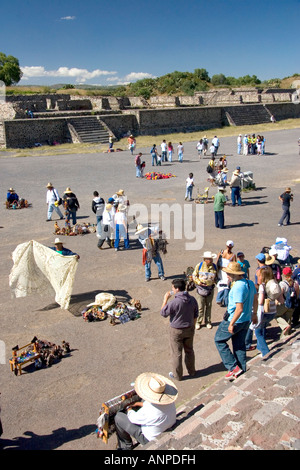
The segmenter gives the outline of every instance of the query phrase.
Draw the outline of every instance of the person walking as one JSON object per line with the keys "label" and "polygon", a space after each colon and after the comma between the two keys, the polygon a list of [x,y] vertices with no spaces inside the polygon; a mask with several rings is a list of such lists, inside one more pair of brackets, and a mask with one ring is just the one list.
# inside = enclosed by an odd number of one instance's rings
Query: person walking
{"label": "person walking", "polygon": [[224,186],[219,186],[218,189],[218,193],[215,195],[214,200],[214,205],[215,223],[215,227],[217,228],[224,229],[225,225],[224,212],[224,207],[226,203],[226,198],[225,194],[224,194],[226,190]]}
{"label": "person walking", "polygon": [[279,197],[279,199],[282,203],[282,207],[283,213],[279,221],[278,226],[282,226],[284,222],[285,221],[286,221],[286,225],[290,225],[290,204],[293,200],[293,195],[291,192],[291,188],[287,186],[284,193],[282,193]]}
{"label": "person walking", "polygon": [[154,166],[154,163],[157,167],[158,163],[158,154],[156,146],[156,144],[153,144],[152,148],[151,148],[150,152],[152,159],[152,166]]}
{"label": "person walking", "polygon": [[96,215],[97,231],[96,233],[98,238],[101,239],[102,235],[102,221],[103,213],[105,206],[105,202],[103,198],[98,195],[100,194],[96,191],[94,191],[93,194],[94,197],[92,203],[92,210],[95,215]]}
{"label": "person walking", "polygon": [[189,173],[189,175],[187,179],[186,180],[186,185],[185,200],[193,201],[192,200],[192,194],[194,186],[194,184],[193,173]]}
{"label": "person walking", "polygon": [[136,173],[136,177],[142,177],[141,168],[142,163],[141,158],[142,154],[141,152],[136,156],[135,161]]}
{"label": "person walking", "polygon": [[167,162],[167,150],[168,146],[167,145],[166,140],[163,140],[161,144],[161,156],[162,162]]}
{"label": "person walking", "polygon": [[119,204],[114,218],[115,230],[115,241],[114,243],[115,251],[119,251],[120,238],[124,238],[124,249],[128,249],[130,248],[129,241],[127,218],[126,212],[127,208],[124,204],[120,203]]}
{"label": "person walking", "polygon": [[212,302],[214,294],[214,289],[217,278],[217,267],[212,261],[218,256],[209,251],[205,251],[203,255],[203,262],[197,264],[193,272],[192,277],[195,284],[198,296],[198,315],[196,323],[196,329],[200,330],[203,319],[205,324],[208,329],[212,329],[211,318]]}
{"label": "person walking", "polygon": [[64,219],[63,215],[58,206],[61,201],[61,200],[58,193],[56,189],[54,188],[52,183],[48,183],[47,185],[47,189],[46,202],[48,206],[48,210],[47,217],[46,221],[51,221],[52,215],[53,210],[55,210],[60,218],[60,219]]}
{"label": "person walking", "polygon": [[[215,344],[224,365],[228,371],[225,377],[227,379],[234,379],[244,372],[246,372],[246,337],[251,320],[253,324],[257,324],[257,309],[258,305],[257,292],[253,281],[243,278],[244,274],[238,262],[232,262],[228,264],[227,268],[223,268],[230,280],[232,285],[229,293],[227,310],[222,321],[217,330],[215,337]],[[232,340],[232,351],[227,343]]]}
{"label": "person walking", "polygon": [[143,264],[145,267],[145,281],[149,282],[151,278],[151,265],[152,259],[156,265],[158,269],[158,275],[161,280],[165,280],[163,263],[160,254],[159,238],[157,240],[157,234],[160,238],[162,235],[157,228],[145,227],[139,224],[136,229],[135,235],[138,236],[139,241],[143,247]]}
{"label": "person walking", "polygon": [[171,142],[168,142],[168,161],[171,162],[172,162],[172,159],[174,150],[173,146]]}
{"label": "person walking", "polygon": [[183,161],[184,146],[183,146],[182,142],[179,142],[178,146],[177,147],[178,161],[181,162]]}
{"label": "person walking", "polygon": [[[186,291],[186,284],[184,279],[174,279],[172,282],[172,292],[168,291],[164,296],[163,303],[161,309],[161,316],[165,318],[169,317],[170,323],[169,335],[173,369],[169,376],[180,381],[183,375],[183,350],[184,352],[184,362],[189,375],[194,376],[196,372],[195,367],[195,355],[193,345],[195,330],[195,323],[198,316],[198,307],[196,299]],[[174,298],[169,299],[174,293]]]}

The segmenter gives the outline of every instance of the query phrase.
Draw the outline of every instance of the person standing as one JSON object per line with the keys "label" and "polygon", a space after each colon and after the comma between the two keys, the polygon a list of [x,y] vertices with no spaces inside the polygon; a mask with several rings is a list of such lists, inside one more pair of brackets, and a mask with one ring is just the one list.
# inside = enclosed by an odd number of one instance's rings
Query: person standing
{"label": "person standing", "polygon": [[282,193],[279,197],[279,199],[282,203],[282,207],[283,213],[280,220],[278,224],[278,226],[282,226],[284,222],[285,221],[286,221],[286,225],[290,225],[290,204],[292,200],[293,202],[293,195],[291,192],[291,188],[287,186],[284,193]]}
{"label": "person standing", "polygon": [[215,150],[215,155],[216,157],[220,146],[220,142],[218,137],[217,136],[214,136],[213,140],[212,138],[212,145],[214,146]]}
{"label": "person standing", "polygon": [[[182,355],[184,350],[184,362],[189,375],[194,376],[196,372],[195,367],[195,355],[193,345],[195,330],[195,324],[198,314],[198,307],[196,299],[185,290],[186,286],[184,279],[174,279],[172,282],[172,292],[168,291],[164,297],[161,309],[161,316],[165,318],[169,317],[170,323],[170,344],[172,359],[173,371],[169,375],[180,381],[183,375]],[[170,300],[170,296],[174,294],[174,298]]]}
{"label": "person standing", "polygon": [[135,160],[136,172],[136,177],[142,177],[141,170],[142,161],[141,160],[142,153],[141,152],[136,156]]}
{"label": "person standing", "polygon": [[231,194],[232,206],[234,207],[237,202],[238,206],[242,206],[241,193],[241,181],[240,170],[236,169],[233,173],[231,180],[229,184],[231,189]]}
{"label": "person standing", "polygon": [[208,251],[203,253],[203,262],[197,264],[192,275],[193,280],[196,286],[198,297],[198,301],[199,307],[198,312],[198,316],[196,324],[196,329],[200,330],[203,319],[207,328],[210,329],[212,328],[211,319],[212,299],[213,301],[215,282],[216,284],[217,272],[217,267],[212,261],[218,256]]}
{"label": "person standing", "polygon": [[119,247],[120,239],[123,238],[124,240],[124,249],[130,249],[129,242],[128,228],[126,212],[127,208],[124,204],[119,203],[115,217],[114,224],[115,222],[115,244],[114,242],[115,251],[119,251]]}
{"label": "person standing", "polygon": [[241,154],[242,146],[242,134],[239,134],[238,138],[237,139],[237,154],[239,155]]}
{"label": "person standing", "polygon": [[192,201],[192,193],[194,185],[193,174],[194,173],[189,173],[189,175],[187,179],[186,180],[186,187],[185,200],[187,200]]}
{"label": "person standing", "polygon": [[68,187],[65,191],[62,199],[63,199],[64,206],[66,211],[66,216],[69,221],[72,216],[72,221],[73,225],[76,225],[77,219],[76,217],[77,211],[80,207],[78,200],[76,196],[72,191],[70,187]]}
{"label": "person standing", "polygon": [[60,199],[59,195],[56,189],[54,188],[52,183],[48,183],[47,185],[47,189],[46,202],[48,206],[48,210],[47,217],[46,221],[51,221],[52,215],[53,210],[55,210],[60,218],[60,220],[64,218],[58,206]]}
{"label": "person standing", "polygon": [[[253,324],[257,324],[257,309],[258,305],[257,292],[253,281],[244,278],[244,273],[237,262],[230,262],[224,270],[227,274],[232,284],[229,294],[227,311],[217,330],[215,337],[215,344],[224,365],[228,371],[225,377],[227,379],[234,379],[244,372],[246,372],[246,336],[251,320]],[[227,342],[231,339],[232,343],[232,352]]]}
{"label": "person standing", "polygon": [[197,144],[196,147],[196,148],[198,152],[199,159],[201,159],[204,146],[203,141],[203,139],[200,139]]}
{"label": "person standing", "polygon": [[224,186],[220,186],[218,189],[218,193],[215,195],[214,200],[214,205],[215,223],[215,227],[217,228],[224,229],[225,224],[224,226],[225,221],[224,216],[224,207],[226,203],[226,197],[224,193],[226,191]]}
{"label": "person standing", "polygon": [[156,146],[156,144],[153,144],[152,148],[151,148],[150,152],[152,159],[152,166],[154,166],[154,163],[157,167],[158,163],[158,154]]}
{"label": "person standing", "polygon": [[248,138],[247,134],[245,134],[243,140],[243,155],[246,155],[244,156],[248,155]]}
{"label": "person standing", "polygon": [[171,142],[169,142],[168,145],[168,161],[171,162],[172,162],[172,158],[173,154],[174,151],[173,146]]}
{"label": "person standing", "polygon": [[93,195],[94,197],[92,203],[92,210],[95,214],[96,216],[97,230],[97,236],[100,240],[102,236],[102,221],[103,213],[105,205],[105,202],[103,198],[98,195],[100,194],[96,191],[94,191]]}
{"label": "person standing", "polygon": [[[158,269],[158,275],[161,280],[165,280],[164,273],[164,268],[162,260],[159,252],[160,248],[158,241],[160,240],[155,237],[158,235],[162,238],[162,233],[158,232],[158,228],[144,227],[140,223],[137,227],[135,234],[143,247],[143,264],[145,267],[145,281],[149,282],[151,278],[151,265],[152,259],[156,265]],[[165,251],[166,253],[165,244],[164,246]]]}
{"label": "person standing", "polygon": [[132,156],[133,154],[134,149],[135,151],[136,144],[136,140],[132,134],[131,134],[128,139],[128,143],[129,149],[131,153]]}
{"label": "person standing", "polygon": [[101,236],[98,241],[97,246],[100,250],[101,249],[103,244],[105,240],[110,247],[114,246],[113,245],[112,241],[113,233],[113,225],[112,204],[109,203],[105,205],[105,208],[102,217],[102,222],[103,232],[101,228]]}
{"label": "person standing", "polygon": [[166,140],[163,140],[161,144],[161,156],[162,162],[167,162],[167,147],[168,149],[167,145]]}
{"label": "person standing", "polygon": [[276,320],[282,331],[281,338],[285,336],[290,334],[291,328],[291,323],[294,312],[297,305],[299,294],[299,286],[298,281],[292,278],[292,271],[290,267],[285,267],[282,272],[282,281],[279,283],[283,297],[281,302],[277,304]]}
{"label": "person standing", "polygon": [[179,142],[179,144],[177,148],[178,160],[180,162],[184,161],[183,160],[184,147],[182,143],[183,142]]}

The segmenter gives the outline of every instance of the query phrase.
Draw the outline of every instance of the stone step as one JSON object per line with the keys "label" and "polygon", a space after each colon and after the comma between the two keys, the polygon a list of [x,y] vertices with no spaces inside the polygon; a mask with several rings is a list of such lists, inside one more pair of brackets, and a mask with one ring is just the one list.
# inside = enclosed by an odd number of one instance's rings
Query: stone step
{"label": "stone step", "polygon": [[258,124],[266,122],[270,122],[270,114],[266,107],[262,105],[254,105],[252,106],[244,106],[232,108],[233,107],[225,107],[224,109],[228,120],[230,124],[238,126],[243,125],[249,125]]}
{"label": "stone step", "polygon": [[84,118],[72,119],[71,118],[70,122],[74,129],[80,141],[84,143],[108,143],[109,139],[109,132],[103,126],[99,120],[95,117],[82,117]]}

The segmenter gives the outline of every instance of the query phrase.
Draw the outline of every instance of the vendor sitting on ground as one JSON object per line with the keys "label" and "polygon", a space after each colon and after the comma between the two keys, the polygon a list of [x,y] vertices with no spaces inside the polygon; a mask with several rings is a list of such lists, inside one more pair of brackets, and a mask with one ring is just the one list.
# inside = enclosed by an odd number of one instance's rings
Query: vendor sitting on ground
{"label": "vendor sitting on ground", "polygon": [[10,188],[7,193],[7,201],[10,205],[11,204],[15,201],[19,201],[19,197],[18,194],[16,194],[15,190],[12,188]]}
{"label": "vendor sitting on ground", "polygon": [[63,244],[59,238],[56,238],[54,244],[56,246],[52,247],[48,247],[55,251],[64,256],[76,256],[76,259],[79,260],[80,258],[80,256],[76,253],[75,253],[68,249],[63,246]]}
{"label": "vendor sitting on ground", "polygon": [[22,198],[20,198],[13,188],[11,188],[7,191],[6,206],[7,209],[12,208],[21,208],[28,207],[28,202]]}
{"label": "vendor sitting on ground", "polygon": [[[118,411],[115,417],[115,423],[118,442],[119,450],[133,450],[132,435],[138,443],[144,445],[153,440],[159,435],[174,425],[176,421],[176,412],[175,401],[178,395],[177,389],[172,381],[164,376],[149,372],[141,374],[136,378],[134,387],[137,394],[143,401],[134,403],[128,407],[123,411]],[[138,407],[138,411],[133,410]]]}

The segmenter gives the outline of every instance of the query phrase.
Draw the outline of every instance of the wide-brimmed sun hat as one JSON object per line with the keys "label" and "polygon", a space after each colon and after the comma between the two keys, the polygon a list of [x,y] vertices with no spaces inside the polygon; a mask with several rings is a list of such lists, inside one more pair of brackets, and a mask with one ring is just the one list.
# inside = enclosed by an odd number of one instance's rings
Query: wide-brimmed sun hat
{"label": "wide-brimmed sun hat", "polygon": [[12,187],[11,189],[10,187],[9,192],[14,193],[15,191]]}
{"label": "wide-brimmed sun hat", "polygon": [[202,257],[205,258],[214,259],[218,256],[210,251],[207,251],[203,253]]}
{"label": "wide-brimmed sun hat", "polygon": [[138,235],[144,232],[148,231],[148,227],[144,227],[142,224],[138,224],[136,228],[135,236],[136,235]]}
{"label": "wide-brimmed sun hat", "polygon": [[161,375],[154,373],[150,372],[146,372],[141,374],[136,378],[134,388],[138,396],[147,401],[154,404],[165,405],[171,404],[177,399],[178,395],[178,391],[176,387],[173,382],[169,379]]}
{"label": "wide-brimmed sun hat", "polygon": [[118,207],[118,211],[121,211],[122,212],[126,211],[127,207],[123,204],[119,204]]}
{"label": "wide-brimmed sun hat", "polygon": [[118,196],[123,196],[124,195],[124,191],[125,190],[121,189],[116,193]]}
{"label": "wide-brimmed sun hat", "polygon": [[276,260],[274,256],[270,256],[272,255],[266,253],[265,256],[265,264],[268,265],[272,265],[275,261]]}
{"label": "wide-brimmed sun hat", "polygon": [[70,187],[67,187],[64,193],[72,193],[72,191]]}
{"label": "wide-brimmed sun hat", "polygon": [[239,275],[243,275],[245,274],[244,271],[241,270],[241,266],[240,263],[236,262],[230,262],[227,267],[223,268],[222,270],[228,274]]}
{"label": "wide-brimmed sun hat", "polygon": [[53,186],[54,185],[50,182],[49,182],[46,187],[48,188],[52,188]]}

